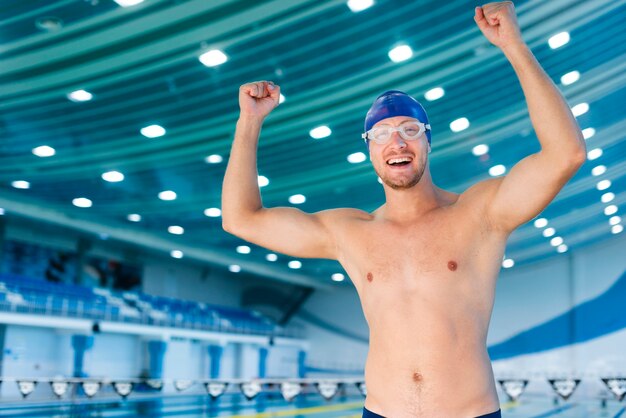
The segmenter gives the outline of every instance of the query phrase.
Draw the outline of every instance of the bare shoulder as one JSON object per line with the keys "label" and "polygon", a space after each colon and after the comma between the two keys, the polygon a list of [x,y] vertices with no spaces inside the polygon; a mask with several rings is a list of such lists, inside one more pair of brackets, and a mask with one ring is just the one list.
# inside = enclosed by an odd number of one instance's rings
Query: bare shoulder
{"label": "bare shoulder", "polygon": [[470,213],[474,213],[482,220],[489,223],[488,214],[488,206],[496,194],[502,182],[502,178],[494,178],[478,182],[470,187],[462,193],[459,197],[457,204],[462,207]]}
{"label": "bare shoulder", "polygon": [[318,212],[316,214],[321,221],[328,226],[338,226],[344,223],[357,220],[370,220],[374,217],[365,211],[353,208],[336,208],[334,209],[330,209]]}

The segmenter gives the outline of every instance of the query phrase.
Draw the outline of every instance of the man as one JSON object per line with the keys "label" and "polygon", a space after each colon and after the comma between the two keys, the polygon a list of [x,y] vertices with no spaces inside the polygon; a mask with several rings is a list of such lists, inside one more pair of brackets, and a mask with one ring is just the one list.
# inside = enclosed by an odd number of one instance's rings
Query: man
{"label": "man", "polygon": [[486,348],[486,337],[494,300],[495,285],[508,236],[516,228],[539,214],[585,161],[586,155],[584,140],[569,107],[522,40],[512,2],[500,2],[476,8],[474,19],[485,37],[503,52],[515,70],[525,95],[531,120],[542,149],[517,163],[506,176],[480,182],[459,195],[439,189],[432,182],[428,161],[430,130],[425,112],[416,101],[403,93],[395,91],[385,93],[375,101],[366,118],[366,138],[373,167],[383,182],[387,202],[372,213],[351,209],[337,209],[308,214],[294,208],[263,208],[257,184],[256,147],[263,120],[279,103],[279,87],[270,82],[255,82],[241,86],[239,96],[241,111],[223,186],[223,225],[225,230],[253,243],[293,256],[335,259],[341,263],[356,287],[370,331],[370,347],[365,372],[367,392],[363,417],[427,417],[431,418],[500,417],[499,403],[489,357]]}

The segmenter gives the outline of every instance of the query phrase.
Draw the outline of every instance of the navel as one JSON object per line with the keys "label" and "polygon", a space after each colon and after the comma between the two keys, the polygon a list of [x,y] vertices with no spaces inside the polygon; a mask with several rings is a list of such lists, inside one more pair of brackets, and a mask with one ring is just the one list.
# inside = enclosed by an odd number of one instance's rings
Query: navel
{"label": "navel", "polygon": [[448,269],[452,271],[453,271],[457,270],[458,266],[457,262],[456,262],[452,260],[448,262]]}
{"label": "navel", "polygon": [[367,278],[368,282],[372,282],[373,280],[373,274],[370,272],[367,273]]}

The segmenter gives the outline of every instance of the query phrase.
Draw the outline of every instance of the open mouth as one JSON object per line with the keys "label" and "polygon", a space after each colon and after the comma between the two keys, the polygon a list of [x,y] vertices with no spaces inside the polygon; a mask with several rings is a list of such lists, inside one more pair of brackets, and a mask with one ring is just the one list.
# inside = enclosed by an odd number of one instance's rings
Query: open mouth
{"label": "open mouth", "polygon": [[408,157],[395,157],[397,158],[392,158],[388,160],[387,159],[387,164],[394,167],[405,166],[409,164],[412,160],[412,158]]}

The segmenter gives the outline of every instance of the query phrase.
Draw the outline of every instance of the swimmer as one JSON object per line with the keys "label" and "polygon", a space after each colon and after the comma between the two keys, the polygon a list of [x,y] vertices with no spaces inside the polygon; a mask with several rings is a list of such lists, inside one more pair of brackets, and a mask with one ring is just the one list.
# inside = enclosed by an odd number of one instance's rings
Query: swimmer
{"label": "swimmer", "polygon": [[280,87],[267,80],[242,85],[239,92],[240,114],[223,185],[222,212],[224,230],[250,242],[290,256],[333,259],[341,263],[356,288],[370,332],[370,345],[365,369],[366,393],[364,417],[429,418],[501,417],[499,402],[486,343],[497,279],[507,239],[514,229],[539,215],[586,160],[584,139],[570,108],[521,37],[513,4],[507,1],[476,7],[474,19],[484,36],[504,54],[515,71],[525,95],[530,118],[542,149],[518,162],[507,175],[478,182],[459,195],[444,190],[434,185],[429,167],[430,141],[437,147],[425,110],[414,98],[394,89],[376,98],[365,119],[364,137],[373,168],[382,180],[386,202],[370,213],[350,208],[333,209],[310,214],[291,207],[263,208],[258,187],[256,163],[258,139],[264,119],[279,103]]}

